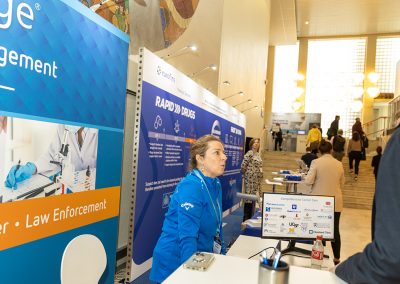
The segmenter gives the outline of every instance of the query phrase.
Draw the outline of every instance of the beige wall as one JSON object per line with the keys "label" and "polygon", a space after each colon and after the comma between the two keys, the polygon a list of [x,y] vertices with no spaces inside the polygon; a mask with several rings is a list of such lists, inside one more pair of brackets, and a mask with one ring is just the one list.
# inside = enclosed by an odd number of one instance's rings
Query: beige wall
{"label": "beige wall", "polygon": [[[221,37],[221,42],[219,84],[218,96],[222,99],[240,91],[245,93],[244,98],[238,95],[226,100],[229,104],[236,105],[249,99],[254,100],[252,104],[246,103],[236,106],[241,112],[252,107],[258,104],[259,109],[251,109],[244,112],[247,121],[246,132],[246,136],[257,137],[261,136],[263,128],[263,119],[261,116],[261,108],[264,107],[265,86],[269,36],[270,10],[270,0],[254,0],[250,1],[234,0],[225,0],[223,10],[223,19]],[[232,83],[228,88],[221,83],[226,80]]]}

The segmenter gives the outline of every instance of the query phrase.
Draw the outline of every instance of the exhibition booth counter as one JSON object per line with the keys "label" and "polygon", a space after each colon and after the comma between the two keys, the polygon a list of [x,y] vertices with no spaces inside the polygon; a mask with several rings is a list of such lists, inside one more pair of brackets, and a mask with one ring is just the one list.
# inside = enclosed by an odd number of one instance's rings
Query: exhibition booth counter
{"label": "exhibition booth counter", "polygon": [[[215,259],[209,268],[205,271],[198,271],[187,269],[182,266],[177,269],[164,283],[236,283],[259,283],[259,262],[257,253],[263,249],[271,246],[275,246],[278,241],[276,240],[256,238],[243,235],[239,237],[226,256],[222,255],[214,255]],[[312,265],[310,259],[299,256],[288,255],[281,258],[289,264],[288,284],[301,283],[315,284],[319,283],[330,284],[339,284],[346,283],[339,278],[333,273],[326,270],[334,266],[331,258],[325,259],[321,270],[308,268]],[[299,244],[300,247],[311,249],[311,245],[303,244]],[[252,259],[247,259],[254,254],[257,255]],[[324,247],[331,256],[331,251]]]}

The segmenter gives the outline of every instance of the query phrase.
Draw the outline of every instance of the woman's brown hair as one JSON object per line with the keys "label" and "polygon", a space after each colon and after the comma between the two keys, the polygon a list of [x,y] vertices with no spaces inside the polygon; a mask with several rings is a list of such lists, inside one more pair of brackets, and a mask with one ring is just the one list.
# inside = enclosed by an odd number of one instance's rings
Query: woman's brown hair
{"label": "woman's brown hair", "polygon": [[190,171],[196,168],[197,164],[196,155],[204,156],[209,147],[209,143],[213,141],[220,142],[222,145],[222,141],[217,137],[212,135],[204,135],[195,141],[192,145],[190,151],[190,158],[188,167]]}

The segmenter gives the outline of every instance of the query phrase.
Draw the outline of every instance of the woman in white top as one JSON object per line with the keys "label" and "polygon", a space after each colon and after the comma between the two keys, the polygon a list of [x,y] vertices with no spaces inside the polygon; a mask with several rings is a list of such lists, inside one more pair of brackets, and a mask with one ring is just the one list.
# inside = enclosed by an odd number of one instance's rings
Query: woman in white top
{"label": "woman in white top", "polygon": [[337,264],[340,262],[340,252],[341,242],[339,228],[339,222],[340,216],[343,206],[342,188],[344,187],[344,171],[342,163],[335,159],[331,154],[332,150],[332,146],[330,142],[322,140],[319,146],[319,150],[322,156],[319,158],[312,161],[310,169],[305,179],[306,184],[311,185],[311,194],[320,195],[335,196],[334,229],[334,242],[331,242],[334,256],[334,263]]}

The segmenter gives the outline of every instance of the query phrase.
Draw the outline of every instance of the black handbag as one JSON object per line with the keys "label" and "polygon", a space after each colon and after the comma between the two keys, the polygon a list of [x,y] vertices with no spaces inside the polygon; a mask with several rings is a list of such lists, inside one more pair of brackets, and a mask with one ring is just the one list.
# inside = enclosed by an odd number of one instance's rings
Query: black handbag
{"label": "black handbag", "polygon": [[366,159],[366,152],[364,146],[361,151],[360,157],[360,161],[361,160],[365,161]]}

